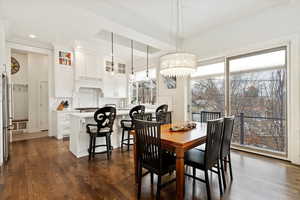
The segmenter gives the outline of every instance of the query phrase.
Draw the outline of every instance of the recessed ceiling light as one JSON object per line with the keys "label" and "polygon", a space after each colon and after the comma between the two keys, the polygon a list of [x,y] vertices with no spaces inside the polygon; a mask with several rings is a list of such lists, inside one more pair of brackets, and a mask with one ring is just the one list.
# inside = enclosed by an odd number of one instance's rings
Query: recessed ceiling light
{"label": "recessed ceiling light", "polygon": [[32,34],[30,34],[29,37],[32,38],[36,38],[36,35]]}

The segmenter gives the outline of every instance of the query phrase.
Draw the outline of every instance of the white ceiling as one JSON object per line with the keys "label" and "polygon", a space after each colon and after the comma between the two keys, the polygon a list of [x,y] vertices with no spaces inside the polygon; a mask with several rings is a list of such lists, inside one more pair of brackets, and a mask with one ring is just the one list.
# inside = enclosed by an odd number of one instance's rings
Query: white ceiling
{"label": "white ceiling", "polygon": [[[167,49],[171,48],[170,30],[175,28],[170,25],[172,13],[171,4],[175,0],[0,0],[0,19],[6,20],[8,24],[8,30],[9,40],[29,40],[28,35],[33,34],[37,35],[37,39],[31,40],[36,43],[47,44],[54,43],[71,42],[75,40],[99,40],[99,33],[104,30],[107,31],[112,31],[127,38],[133,39],[140,43],[147,44],[158,49]],[[183,11],[184,37],[193,37],[209,30],[255,14],[269,8],[285,4],[291,0],[183,0]],[[123,51],[130,53],[126,47]]]}

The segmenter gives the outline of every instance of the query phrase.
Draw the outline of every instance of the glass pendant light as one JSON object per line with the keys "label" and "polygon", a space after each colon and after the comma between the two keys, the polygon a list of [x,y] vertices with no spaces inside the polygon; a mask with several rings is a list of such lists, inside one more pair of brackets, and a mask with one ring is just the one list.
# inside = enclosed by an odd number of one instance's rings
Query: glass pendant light
{"label": "glass pendant light", "polygon": [[129,76],[129,82],[131,82],[132,83],[135,79],[134,72],[134,68],[133,64],[134,60],[132,59],[134,59],[133,50],[133,40],[131,40],[131,74]]}
{"label": "glass pendant light", "polygon": [[115,33],[111,32],[111,63],[112,67],[111,70],[111,74],[114,75],[114,44],[113,46],[114,42],[114,34]]}
{"label": "glass pendant light", "polygon": [[180,8],[182,11],[182,8],[180,0],[175,0],[177,1],[176,18],[177,22],[176,26],[176,52],[167,54],[160,57],[160,72],[163,76],[174,77],[182,77],[187,76],[196,71],[196,62],[197,60],[195,55],[193,54],[182,51],[179,50],[179,37],[181,25],[180,27],[180,21],[182,21],[180,13]]}

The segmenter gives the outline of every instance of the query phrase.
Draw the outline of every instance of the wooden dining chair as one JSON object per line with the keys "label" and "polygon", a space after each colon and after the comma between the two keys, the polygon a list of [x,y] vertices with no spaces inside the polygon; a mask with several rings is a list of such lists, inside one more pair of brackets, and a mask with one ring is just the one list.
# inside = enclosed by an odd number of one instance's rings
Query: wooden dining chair
{"label": "wooden dining chair", "polygon": [[158,112],[160,113],[156,113],[156,121],[162,124],[171,124],[172,122],[172,113],[170,112]]}
{"label": "wooden dining chair", "polygon": [[164,105],[159,105],[161,106],[157,107],[156,112],[156,114],[160,112],[167,112],[168,110],[168,105],[166,104],[162,104]]}
{"label": "wooden dining chair", "polygon": [[[133,140],[134,138],[130,136],[130,131],[134,130],[133,123],[134,115],[138,115],[146,113],[145,112],[145,106],[143,105],[138,105],[134,107],[129,111],[129,115],[130,119],[128,120],[121,120],[122,135],[121,142],[121,150],[123,150],[123,145],[127,145],[127,149],[129,152],[130,146],[131,145],[133,145]],[[127,132],[127,136],[125,139],[125,132]]]}
{"label": "wooden dining chair", "polygon": [[229,169],[231,181],[233,180],[232,168],[230,151],[232,135],[233,134],[234,120],[234,116],[230,116],[232,117],[225,117],[224,120],[224,124],[222,140],[220,155],[221,167],[224,190],[226,189],[226,182],[225,173],[224,164],[226,161],[229,165]]}
{"label": "wooden dining chair", "polygon": [[221,118],[221,112],[217,112],[205,111],[201,111],[200,116],[200,122],[202,123],[206,123],[207,121]]}
{"label": "wooden dining chair", "polygon": [[[186,175],[202,182],[206,183],[207,195],[208,200],[212,199],[211,198],[210,186],[209,182],[208,171],[212,171],[218,175],[219,186],[220,194],[223,194],[222,188],[221,177],[221,169],[219,164],[221,144],[222,144],[223,119],[219,119],[215,120],[207,121],[207,134],[205,150],[204,152],[196,149],[195,148],[186,152],[185,157],[185,164],[193,168],[193,175],[187,174]],[[196,169],[204,171],[205,176],[204,180],[200,178],[196,177]],[[216,171],[214,168],[216,165]]]}
{"label": "wooden dining chair", "polygon": [[[213,120],[221,118],[221,112],[217,112],[205,111],[201,111],[200,122],[203,123],[207,123],[208,120]],[[204,151],[205,149],[205,144],[203,144],[198,146],[195,148],[201,151]]]}
{"label": "wooden dining chair", "polygon": [[[100,154],[106,153],[107,155],[107,159],[110,159],[111,152],[112,148],[111,143],[111,135],[113,131],[113,127],[114,121],[116,117],[116,108],[112,107],[104,107],[97,110],[94,115],[94,119],[96,123],[97,124],[87,124],[86,126],[86,130],[87,132],[90,136],[90,141],[88,150],[89,156],[89,160],[91,160],[91,157],[95,157],[95,154]],[[96,145],[96,138],[98,138],[99,137],[105,137],[106,144]],[[106,147],[106,151],[98,152],[96,153],[95,150],[98,147]]]}
{"label": "wooden dining chair", "polygon": [[143,168],[147,170],[152,174],[153,173],[158,176],[157,186],[157,190],[156,199],[160,199],[160,191],[162,188],[175,181],[177,179],[173,179],[167,182],[162,184],[161,181],[162,176],[171,172],[176,169],[176,159],[173,155],[166,152],[161,148],[161,132],[160,128],[161,124],[160,123],[141,120],[134,120],[134,124],[136,135],[136,145],[138,168],[138,199],[140,199],[141,193],[141,187],[143,174],[142,173]]}

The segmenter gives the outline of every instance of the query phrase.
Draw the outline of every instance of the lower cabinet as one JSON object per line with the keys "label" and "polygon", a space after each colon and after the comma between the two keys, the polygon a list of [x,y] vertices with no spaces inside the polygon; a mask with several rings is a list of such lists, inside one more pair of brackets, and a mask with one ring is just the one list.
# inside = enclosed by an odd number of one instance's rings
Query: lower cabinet
{"label": "lower cabinet", "polygon": [[54,128],[54,136],[58,139],[63,139],[63,137],[68,137],[71,133],[71,125],[70,114],[77,112],[80,112],[78,111],[69,111],[65,110],[67,111],[54,111],[53,118]]}

